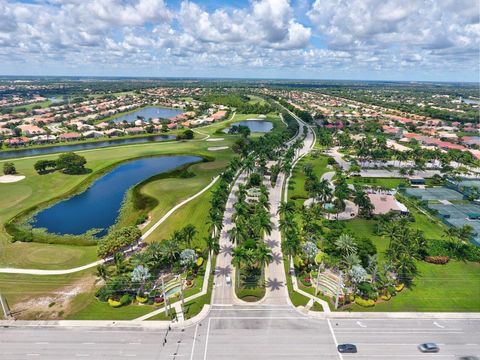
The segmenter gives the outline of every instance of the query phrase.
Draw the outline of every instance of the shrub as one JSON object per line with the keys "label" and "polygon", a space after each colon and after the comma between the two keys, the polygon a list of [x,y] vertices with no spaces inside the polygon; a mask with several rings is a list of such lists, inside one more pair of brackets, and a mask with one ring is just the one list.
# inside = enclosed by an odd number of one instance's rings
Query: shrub
{"label": "shrub", "polygon": [[388,286],[387,289],[388,293],[392,296],[395,296],[396,295],[396,291],[394,286]]}
{"label": "shrub", "polygon": [[122,304],[120,301],[117,301],[111,298],[108,299],[108,303],[111,307],[116,308],[117,308],[123,305]]}
{"label": "shrub", "polygon": [[3,173],[6,175],[11,175],[16,174],[16,169],[13,163],[11,162],[5,162],[3,166]]}
{"label": "shrub", "polygon": [[358,296],[356,296],[355,299],[355,303],[360,306],[365,307],[372,307],[375,305],[375,301],[370,299],[367,300],[362,298]]}
{"label": "shrub", "polygon": [[135,226],[131,226],[122,228],[112,231],[109,235],[99,242],[98,255],[103,258],[107,257],[111,255],[120,249],[133,244],[133,243],[142,236],[141,231]]}
{"label": "shrub", "polygon": [[450,260],[448,256],[426,256],[424,260],[429,263],[436,264],[447,264],[449,261]]}
{"label": "shrub", "polygon": [[131,303],[132,299],[132,297],[128,294],[124,294],[120,299],[121,306],[122,305],[127,305]]}
{"label": "shrub", "polygon": [[197,267],[198,267],[202,266],[204,261],[203,257],[199,257],[196,262]]}
{"label": "shrub", "polygon": [[385,301],[389,301],[391,299],[392,295],[391,296],[388,292],[386,295],[382,295],[381,298],[381,299]]}
{"label": "shrub", "polygon": [[110,292],[106,286],[103,286],[97,290],[95,295],[97,298],[99,300],[103,302],[107,301],[110,295]]}
{"label": "shrub", "polygon": [[404,284],[402,283],[395,286],[396,293],[397,292],[401,292],[404,288]]}
{"label": "shrub", "polygon": [[147,302],[148,300],[148,298],[142,297],[138,295],[136,297],[136,301],[142,304]]}
{"label": "shrub", "polygon": [[148,214],[141,214],[136,220],[135,225],[141,225],[145,223],[148,219]]}

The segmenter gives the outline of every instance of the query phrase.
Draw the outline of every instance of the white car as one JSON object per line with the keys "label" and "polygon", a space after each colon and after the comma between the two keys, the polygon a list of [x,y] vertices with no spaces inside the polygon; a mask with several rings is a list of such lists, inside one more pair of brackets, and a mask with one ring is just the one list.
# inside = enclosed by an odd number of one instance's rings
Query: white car
{"label": "white car", "polygon": [[227,275],[226,278],[226,283],[229,287],[231,284],[231,277]]}

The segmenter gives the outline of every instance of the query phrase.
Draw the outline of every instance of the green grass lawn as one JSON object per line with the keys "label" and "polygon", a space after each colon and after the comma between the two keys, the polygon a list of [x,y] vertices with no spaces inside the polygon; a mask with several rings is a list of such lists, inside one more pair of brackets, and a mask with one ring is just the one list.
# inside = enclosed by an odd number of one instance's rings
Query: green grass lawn
{"label": "green grass lawn", "polygon": [[323,156],[319,156],[315,158],[310,155],[307,155],[299,161],[293,170],[291,180],[290,178],[289,184],[288,199],[308,199],[308,193],[304,190],[305,180],[305,176],[303,172],[303,167],[309,163],[313,165],[313,170],[316,175],[320,179],[323,174],[329,171],[327,167],[327,157]]}
{"label": "green grass lawn", "polygon": [[131,305],[114,308],[105,302],[100,302],[89,293],[84,293],[77,296],[74,300],[74,307],[83,307],[80,311],[76,312],[72,315],[68,316],[67,319],[72,320],[131,320],[147,314],[158,309],[159,308],[152,305]]}
{"label": "green grass lawn", "polygon": [[[11,308],[13,308],[16,303],[33,298],[38,298],[44,296],[52,296],[55,292],[64,290],[65,288],[74,284],[82,284],[90,277],[91,277],[94,270],[88,270],[77,273],[59,276],[40,276],[17,274],[0,274],[0,293],[5,296]],[[15,316],[22,318],[22,312],[21,312]],[[24,311],[29,309],[20,309]]]}
{"label": "green grass lawn", "polygon": [[377,187],[392,188],[390,189],[397,188],[401,184],[407,185],[407,181],[405,179],[395,178],[379,178],[359,177],[351,177],[347,179],[347,183],[351,184],[355,184],[367,186]]}
{"label": "green grass lawn", "polygon": [[382,302],[371,308],[365,308],[355,305],[351,309],[355,311],[383,311],[387,312],[396,311],[448,312],[457,312],[480,311],[480,288],[479,284],[480,274],[480,263],[473,263],[452,261],[445,265],[437,265],[420,262],[417,263],[420,274],[415,280],[413,290],[405,289],[387,302]]}

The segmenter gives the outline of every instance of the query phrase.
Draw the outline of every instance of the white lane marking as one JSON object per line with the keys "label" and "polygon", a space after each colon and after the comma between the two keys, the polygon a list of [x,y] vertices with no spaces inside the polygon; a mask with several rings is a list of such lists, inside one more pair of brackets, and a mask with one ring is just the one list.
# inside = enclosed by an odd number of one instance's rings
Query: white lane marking
{"label": "white lane marking", "polygon": [[76,354],[77,357],[88,357],[91,355],[87,354]]}
{"label": "white lane marking", "polygon": [[442,328],[442,329],[446,327],[444,326],[443,326],[437,323],[438,322],[433,322],[433,324],[437,327]]}
{"label": "white lane marking", "polygon": [[129,342],[130,345],[141,345],[141,342]]}
{"label": "white lane marking", "polygon": [[230,319],[234,320],[239,319],[260,320],[273,320],[298,319],[304,319],[304,317],[302,316],[279,317],[273,317],[267,316],[263,317],[247,316],[234,316],[230,317],[226,316],[227,317],[212,317],[209,319]]}
{"label": "white lane marking", "polygon": [[[339,351],[337,350],[338,344],[338,340],[337,342],[336,336],[334,332],[331,324],[330,319],[327,319],[327,322],[333,339],[335,344],[336,350]],[[337,352],[340,360],[343,360],[343,355],[341,353]]]}
{"label": "white lane marking", "polygon": [[367,326],[363,324],[359,321],[357,321],[356,324],[363,328],[366,328]]}
{"label": "white lane marking", "polygon": [[195,345],[197,336],[198,326],[199,326],[198,323],[196,325],[194,334],[193,339],[192,348],[191,353],[190,360],[193,360]]}
{"label": "white lane marking", "polygon": [[204,360],[207,360],[207,353],[209,337],[210,328],[211,320],[213,318],[209,318],[207,330],[206,340],[205,347],[204,356]]}
{"label": "white lane marking", "polygon": [[37,345],[45,345],[49,344],[49,342],[36,342]]}
{"label": "white lane marking", "polygon": [[353,355],[348,357],[351,358],[362,358],[366,357],[367,359],[375,357],[378,357],[382,359],[395,358],[399,357],[397,358],[412,357],[417,359],[420,358],[433,358],[431,357],[440,358],[451,358],[456,359],[458,358],[454,355],[436,354],[431,353],[429,354],[403,354],[399,355],[395,354],[388,353],[390,354],[351,354]]}
{"label": "white lane marking", "polygon": [[134,354],[125,354],[126,357],[135,357],[138,355]]}
{"label": "white lane marking", "polygon": [[360,334],[358,335],[367,334],[464,334],[464,332],[458,331],[457,332],[451,331],[445,331],[441,332],[435,331],[371,331],[369,330],[359,333],[357,329],[357,331],[337,331],[338,334]]}
{"label": "white lane marking", "polygon": [[86,345],[93,345],[96,343],[92,342],[84,342],[81,344]]}
{"label": "white lane marking", "polygon": [[40,356],[40,354],[36,353],[27,353],[26,356]]}

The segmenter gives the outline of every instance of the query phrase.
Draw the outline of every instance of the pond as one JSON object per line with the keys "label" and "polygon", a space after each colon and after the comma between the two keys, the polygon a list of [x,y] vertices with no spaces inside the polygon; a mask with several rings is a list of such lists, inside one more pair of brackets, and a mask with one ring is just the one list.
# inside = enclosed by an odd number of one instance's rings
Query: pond
{"label": "pond", "polygon": [[201,161],[201,157],[193,156],[161,156],[134,160],[121,164],[95,181],[87,190],[70,198],[57,203],[51,207],[43,210],[36,214],[31,221],[31,225],[36,228],[44,228],[51,233],[80,235],[92,229],[100,229],[96,236],[100,237],[107,233],[109,227],[113,225],[118,217],[126,192],[134,185],[157,174],[167,172],[186,164]]}
{"label": "pond", "polygon": [[183,113],[184,111],[178,109],[174,109],[158,107],[145,107],[147,108],[140,109],[136,111],[115,117],[113,120],[115,123],[124,122],[122,121],[133,122],[139,119],[137,117],[143,117],[146,121],[152,118],[160,118],[169,119]]}
{"label": "pond", "polygon": [[74,144],[70,144],[35,148],[28,148],[16,150],[4,151],[0,151],[0,159],[6,159],[42,155],[61,152],[66,152],[84,150],[127,144],[143,143],[161,141],[172,140],[177,137],[174,135],[156,135],[156,136],[125,138],[118,138],[110,140]]}
{"label": "pond", "polygon": [[[258,119],[251,119],[253,120],[248,120],[237,122],[231,124],[232,126],[236,125],[237,126],[244,126],[248,127],[251,131],[251,132],[264,133],[271,131],[273,127],[273,123],[271,122]],[[230,127],[225,129],[224,128],[224,132],[228,133]]]}

